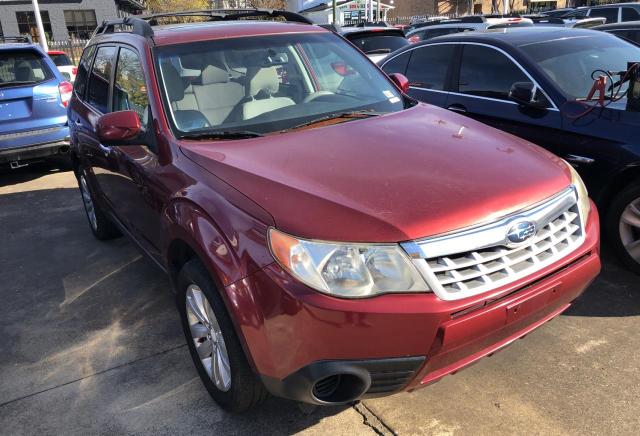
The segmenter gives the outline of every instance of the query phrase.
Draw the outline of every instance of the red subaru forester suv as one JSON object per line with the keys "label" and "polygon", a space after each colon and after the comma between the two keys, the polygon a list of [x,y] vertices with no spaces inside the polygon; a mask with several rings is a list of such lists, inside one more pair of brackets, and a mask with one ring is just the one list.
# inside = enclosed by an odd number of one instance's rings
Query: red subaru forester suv
{"label": "red subaru forester suv", "polygon": [[[190,352],[203,382],[214,399],[228,410],[245,410],[270,394],[316,404],[336,404],[423,387],[501,348],[564,311],[600,271],[598,216],[578,175],[565,162],[534,145],[451,112],[414,101],[401,92],[407,81],[401,76],[386,77],[366,56],[340,37],[293,14],[280,11],[243,10],[199,12],[172,16],[173,24],[162,24],[163,15],[104,22],[83,53],[69,110],[73,162],[92,232],[101,240],[124,233],[170,275]],[[178,23],[180,15],[197,16],[197,22]]]}

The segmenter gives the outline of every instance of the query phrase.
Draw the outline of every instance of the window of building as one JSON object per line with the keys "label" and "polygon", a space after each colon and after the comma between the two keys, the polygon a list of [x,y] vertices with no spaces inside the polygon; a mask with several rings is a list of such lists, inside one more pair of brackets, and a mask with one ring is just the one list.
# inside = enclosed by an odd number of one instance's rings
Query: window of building
{"label": "window of building", "polygon": [[[20,34],[29,34],[35,42],[39,40],[37,26],[34,12],[30,11],[17,11],[16,16],[18,28]],[[52,29],[48,11],[41,11],[40,13],[44,30],[48,40],[52,38]]]}
{"label": "window of building", "polygon": [[92,33],[97,26],[96,14],[94,10],[65,10],[64,14],[66,26],[70,37],[80,39],[90,39]]}

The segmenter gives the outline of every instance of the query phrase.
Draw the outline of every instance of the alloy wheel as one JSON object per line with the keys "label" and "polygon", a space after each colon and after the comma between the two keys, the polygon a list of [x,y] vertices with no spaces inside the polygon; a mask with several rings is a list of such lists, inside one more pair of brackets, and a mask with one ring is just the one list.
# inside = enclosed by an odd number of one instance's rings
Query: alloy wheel
{"label": "alloy wheel", "polygon": [[186,298],[186,309],[188,322],[197,353],[206,372],[219,390],[226,392],[231,388],[231,374],[230,363],[224,339],[218,321],[208,300],[199,286],[192,284],[187,287]]}
{"label": "alloy wheel", "polygon": [[621,241],[627,252],[636,262],[640,263],[640,198],[637,198],[629,203],[623,211],[620,217],[619,227],[620,237]]}
{"label": "alloy wheel", "polygon": [[91,226],[93,230],[97,230],[97,218],[95,208],[85,177],[81,175],[80,180],[80,185],[81,193],[86,213],[89,220]]}

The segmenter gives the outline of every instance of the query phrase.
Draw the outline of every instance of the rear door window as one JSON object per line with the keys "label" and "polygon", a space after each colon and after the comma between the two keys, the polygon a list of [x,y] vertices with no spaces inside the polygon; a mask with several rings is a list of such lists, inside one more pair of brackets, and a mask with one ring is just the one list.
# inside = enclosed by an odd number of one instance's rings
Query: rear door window
{"label": "rear door window", "polygon": [[53,78],[54,76],[39,53],[33,50],[13,50],[9,51],[4,51],[0,52],[0,87],[4,88],[7,87],[25,85],[33,85]]}
{"label": "rear door window", "polygon": [[89,79],[87,102],[100,112],[106,114],[109,110],[109,89],[115,51],[115,47],[111,46],[107,46],[98,48],[92,70]]}
{"label": "rear door window", "polygon": [[82,55],[78,66],[78,70],[74,84],[74,91],[79,98],[84,99],[85,94],[88,75],[95,52],[95,44],[86,48],[85,49]]}
{"label": "rear door window", "polygon": [[516,82],[527,82],[531,81],[515,63],[502,53],[492,48],[483,46],[466,44],[463,49],[458,87],[460,93],[498,99],[507,100],[511,86]]}
{"label": "rear door window", "polygon": [[436,90],[444,90],[447,77],[448,70],[452,60],[455,48],[454,44],[441,44],[421,47],[412,51],[413,53],[409,62],[406,75],[410,82],[411,86],[425,89]]}
{"label": "rear door window", "polygon": [[606,18],[606,23],[614,23],[618,22],[618,18],[619,8],[602,8],[600,9],[592,9],[589,15],[591,17],[602,17]]}

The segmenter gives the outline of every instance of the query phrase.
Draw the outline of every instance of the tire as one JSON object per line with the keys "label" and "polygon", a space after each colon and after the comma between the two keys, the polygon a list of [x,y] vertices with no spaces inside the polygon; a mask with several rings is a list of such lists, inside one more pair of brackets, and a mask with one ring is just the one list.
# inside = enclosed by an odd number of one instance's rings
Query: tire
{"label": "tire", "polygon": [[[194,259],[187,262],[180,271],[177,282],[177,304],[190,353],[199,375],[211,397],[224,409],[231,412],[243,412],[262,402],[268,395],[265,387],[253,371],[249,364],[217,288],[199,259]],[[226,358],[226,365],[217,365],[218,371],[214,363]],[[207,317],[203,323],[202,317]]]}
{"label": "tire", "polygon": [[635,273],[640,274],[640,184],[632,184],[623,189],[614,199],[607,213],[606,224],[607,235],[612,247],[617,255],[628,268]]}
{"label": "tire", "polygon": [[109,240],[121,236],[121,232],[117,227],[105,214],[94,200],[94,196],[88,183],[84,171],[79,171],[78,176],[78,182],[86,216],[93,234],[98,240]]}

